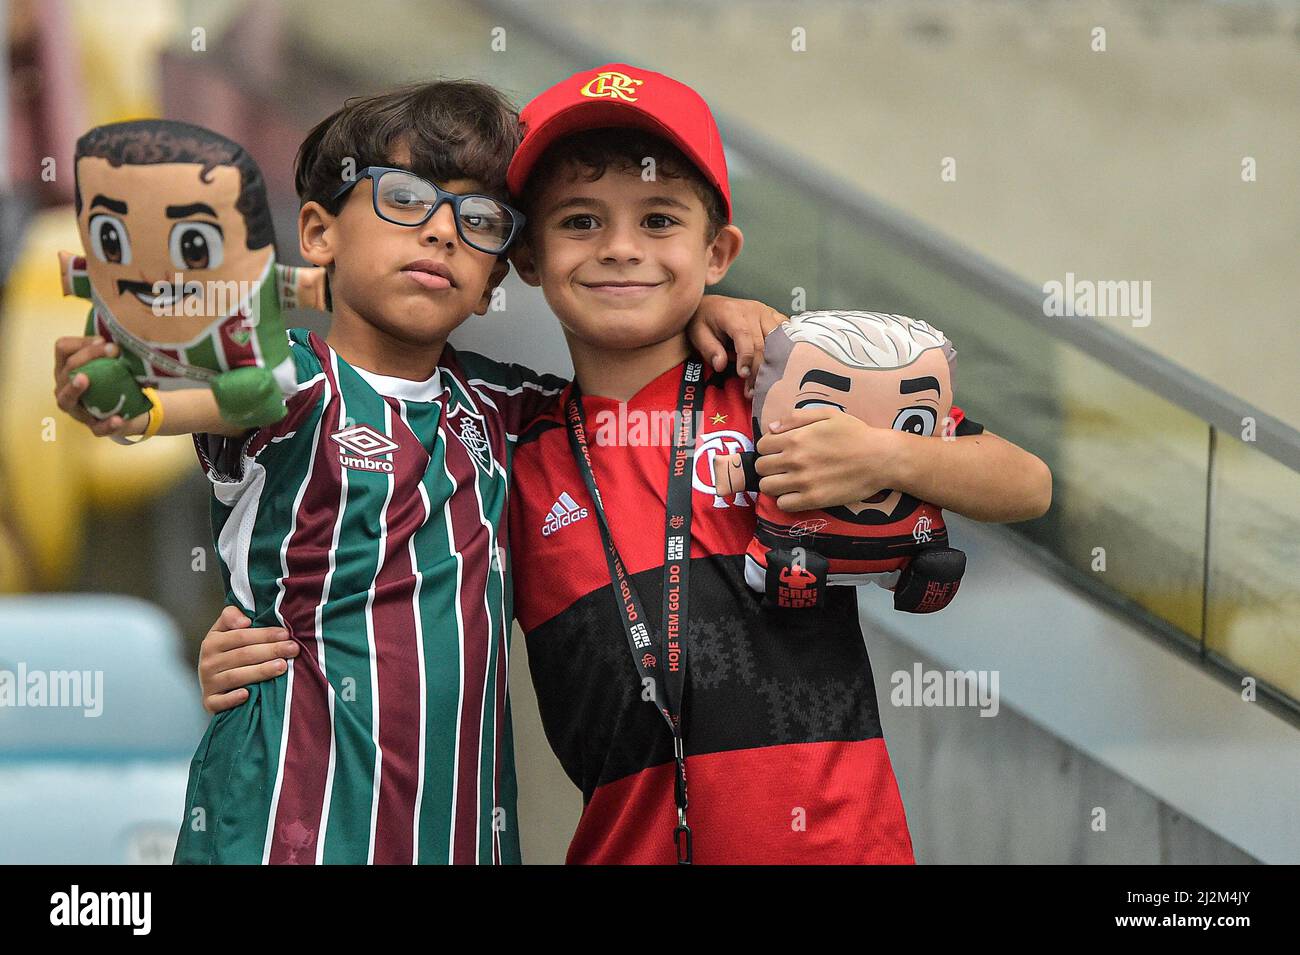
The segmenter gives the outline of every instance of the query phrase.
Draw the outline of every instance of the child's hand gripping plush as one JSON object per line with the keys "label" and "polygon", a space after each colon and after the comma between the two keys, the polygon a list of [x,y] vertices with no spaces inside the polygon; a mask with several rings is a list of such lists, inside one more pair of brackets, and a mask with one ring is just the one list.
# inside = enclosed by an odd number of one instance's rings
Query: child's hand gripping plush
{"label": "child's hand gripping plush", "polygon": [[134,418],[157,405],[153,388],[164,378],[177,385],[186,380],[211,387],[224,420],[247,429],[277,421],[285,415],[284,399],[297,385],[280,308],[302,306],[323,308],[326,295],[324,270],[277,266],[271,218],[261,171],[241,146],[207,129],[157,118],[96,127],[78,139],[75,155],[76,209],[85,256],[60,253],[64,292],[92,300],[86,331],[119,345],[116,357],[97,359],[77,369],[91,380],[81,403],[94,418]]}
{"label": "child's hand gripping plush", "polygon": [[[756,441],[777,421],[804,407],[833,407],[873,426],[924,436],[940,433],[950,419],[954,349],[944,335],[924,322],[897,315],[851,311],[820,311],[795,316],[768,334],[753,396],[753,434]],[[758,528],[746,555],[746,582],[779,607],[813,607],[823,605],[826,585],[855,585],[872,581],[893,591],[895,609],[917,613],[937,612],[949,603],[957,591],[965,566],[965,554],[950,547],[940,508],[901,492],[887,489],[858,502],[822,510],[785,513],[768,494],[757,497]],[[714,458],[715,493],[724,497],[759,489],[758,452],[740,452]]]}

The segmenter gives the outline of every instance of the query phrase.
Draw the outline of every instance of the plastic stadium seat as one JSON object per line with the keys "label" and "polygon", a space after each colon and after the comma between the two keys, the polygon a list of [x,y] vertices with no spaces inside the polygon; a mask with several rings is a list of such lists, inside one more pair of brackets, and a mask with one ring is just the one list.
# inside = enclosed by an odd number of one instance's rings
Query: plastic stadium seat
{"label": "plastic stadium seat", "polygon": [[[207,721],[174,624],[153,605],[131,598],[62,595],[0,598],[0,864],[169,862],[181,821],[188,764]],[[47,687],[43,701],[36,687]]]}

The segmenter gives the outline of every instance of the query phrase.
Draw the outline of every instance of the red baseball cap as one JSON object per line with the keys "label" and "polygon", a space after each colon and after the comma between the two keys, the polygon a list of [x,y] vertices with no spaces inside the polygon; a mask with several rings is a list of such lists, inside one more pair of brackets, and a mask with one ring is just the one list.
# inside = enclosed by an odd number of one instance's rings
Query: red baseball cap
{"label": "red baseball cap", "polygon": [[519,195],[544,151],[558,139],[571,133],[602,127],[636,128],[660,135],[678,147],[722,196],[726,221],[732,221],[731,199],[725,156],[719,131],[707,103],[690,87],[663,74],[613,62],[592,70],[580,72],[538,94],[520,112],[523,139],[509,166],[506,183],[513,194]]}

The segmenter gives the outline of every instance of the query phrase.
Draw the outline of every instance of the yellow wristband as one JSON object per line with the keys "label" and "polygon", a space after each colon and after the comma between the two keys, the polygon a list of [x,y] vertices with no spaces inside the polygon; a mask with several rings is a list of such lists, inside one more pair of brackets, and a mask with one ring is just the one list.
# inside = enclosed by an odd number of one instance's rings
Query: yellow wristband
{"label": "yellow wristband", "polygon": [[138,444],[156,435],[162,426],[164,415],[164,408],[155,388],[147,387],[142,389],[142,392],[150,402],[149,419],[145,430],[140,436],[125,436],[118,442],[125,444]]}

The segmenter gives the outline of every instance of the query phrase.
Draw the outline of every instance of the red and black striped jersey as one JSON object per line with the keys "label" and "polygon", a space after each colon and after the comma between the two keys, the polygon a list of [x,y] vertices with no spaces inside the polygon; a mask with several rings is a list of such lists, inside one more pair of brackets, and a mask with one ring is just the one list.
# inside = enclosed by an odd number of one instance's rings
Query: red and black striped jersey
{"label": "red and black striped jersey", "polygon": [[[716,454],[753,450],[751,407],[732,368],[719,374],[706,367],[702,412],[695,453],[684,727],[696,863],[908,863],[914,860],[905,815],[881,730],[873,678],[852,587],[831,587],[825,611],[769,609],[744,580],[744,555],[756,528],[755,494],[716,496],[711,463]],[[568,393],[524,431],[516,454],[510,518],[518,619],[526,635],[529,662],[546,735],[570,779],[581,789],[585,806],[567,857],[571,863],[674,863],[671,834],[676,821],[671,737],[654,703],[644,699],[622,627],[592,504],[571,454],[562,414]],[[660,623],[667,477],[672,431],[657,424],[676,409],[680,364],[647,385],[622,407],[612,399],[583,396],[595,474],[617,546],[637,587],[652,629]],[[601,425],[613,421],[621,440],[601,442]]]}

